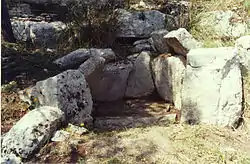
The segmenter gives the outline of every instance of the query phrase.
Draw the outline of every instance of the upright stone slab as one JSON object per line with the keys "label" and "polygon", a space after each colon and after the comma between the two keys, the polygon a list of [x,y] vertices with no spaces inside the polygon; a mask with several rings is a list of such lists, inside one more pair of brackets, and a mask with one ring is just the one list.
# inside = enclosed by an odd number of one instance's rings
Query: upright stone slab
{"label": "upright stone slab", "polygon": [[68,122],[75,124],[87,123],[91,123],[92,119],[91,115],[93,103],[91,93],[83,73],[79,70],[68,70],[55,76],[42,81],[37,82],[35,86],[31,89],[22,91],[20,98],[24,100],[28,100],[29,102],[39,106],[49,106],[56,107],[60,109],[65,112],[66,118]]}
{"label": "upright stone slab", "polygon": [[161,55],[153,60],[152,66],[152,70],[153,72],[155,85],[160,96],[165,100],[171,103],[174,103],[175,107],[180,110],[181,106],[181,97],[182,81],[184,76],[185,66],[185,61],[184,57],[180,56],[173,56],[169,57],[168,55]]}
{"label": "upright stone slab", "polygon": [[133,64],[134,64],[134,67],[129,76],[127,86],[126,93],[126,97],[139,97],[146,96],[150,94],[154,91],[154,85],[151,73],[150,62],[150,52],[147,52],[143,51],[145,52],[141,52],[137,58],[136,56],[136,58]]}
{"label": "upright stone slab", "polygon": [[133,66],[132,62],[128,61],[121,61],[117,62],[111,63],[105,65],[103,71],[104,72],[101,72],[99,80],[93,81],[92,81],[90,85],[92,86],[91,89],[93,99],[100,101],[112,101],[120,99],[122,99],[125,95],[129,73],[130,73],[133,67]]}
{"label": "upright stone slab", "polygon": [[187,55],[187,68],[186,73],[184,78],[182,94],[182,120],[186,122],[194,124],[197,123],[203,123],[216,125],[223,126],[236,126],[237,122],[238,122],[242,115],[242,80],[238,57],[234,52],[234,47],[223,47],[221,48],[202,48],[190,50],[190,51]]}

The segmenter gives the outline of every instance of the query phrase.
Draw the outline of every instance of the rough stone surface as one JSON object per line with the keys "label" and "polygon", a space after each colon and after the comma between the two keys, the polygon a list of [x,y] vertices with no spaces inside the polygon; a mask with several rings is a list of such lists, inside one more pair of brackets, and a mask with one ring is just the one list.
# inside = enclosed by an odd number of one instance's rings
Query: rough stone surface
{"label": "rough stone surface", "polygon": [[93,56],[100,56],[104,58],[106,62],[108,62],[116,59],[115,53],[110,49],[94,49],[96,48],[89,49],[81,48],[83,49],[79,49],[72,52],[67,55],[60,58],[54,61],[54,63],[58,65],[63,68],[77,67],[78,66],[88,59]]}
{"label": "rough stone surface", "polygon": [[2,147],[2,156],[7,156],[10,154],[15,154],[20,157],[25,159],[29,158],[32,154],[40,148],[48,141],[49,141],[54,132],[61,124],[64,120],[64,113],[60,109],[52,107],[45,106],[40,108],[37,108],[29,112],[14,125],[11,129],[6,135],[3,140]]}
{"label": "rough stone surface", "polygon": [[62,30],[66,27],[64,23],[60,22],[50,22],[52,23],[42,22],[26,21],[12,20],[11,25],[12,23],[13,32],[16,39],[20,41],[32,42],[37,48],[45,47],[48,48],[55,48],[57,42],[57,38],[58,38]]}
{"label": "rough stone surface", "polygon": [[221,126],[236,126],[237,122],[242,116],[242,80],[241,73],[238,59],[233,47],[226,47],[222,48],[204,48],[194,49],[190,51],[187,55],[187,67],[185,75],[183,84],[182,97],[182,120],[186,122],[194,124],[199,123],[213,124]]}
{"label": "rough stone surface", "polygon": [[134,64],[134,67],[131,72],[129,76],[127,86],[126,93],[126,97],[133,97],[137,98],[151,94],[154,90],[154,85],[151,73],[150,62],[150,52],[143,52],[139,54],[139,55],[135,60],[133,64]]}
{"label": "rough stone surface", "polygon": [[120,9],[116,12],[118,12],[118,22],[119,26],[117,29],[117,37],[130,37],[143,38],[147,37],[149,38],[151,33],[156,30],[163,29],[165,26],[165,14],[162,13],[158,11],[153,10],[149,11],[143,11],[129,12],[123,9]]}
{"label": "rough stone surface", "polygon": [[236,53],[239,55],[240,61],[243,67],[245,73],[250,73],[250,35],[246,35],[248,36],[244,36],[236,40],[235,49],[236,47]]}
{"label": "rough stone surface", "polygon": [[153,50],[149,41],[147,40],[149,39],[142,39],[144,40],[139,40],[133,43],[133,47],[131,51],[133,52],[131,53],[139,53],[143,51],[151,51]]}
{"label": "rough stone surface", "polygon": [[56,132],[53,137],[52,139],[51,137],[51,141],[56,142],[61,142],[66,140],[70,137],[70,133],[66,131],[62,130],[60,130],[56,131]]}
{"label": "rough stone surface", "polygon": [[154,46],[158,53],[164,53],[169,52],[169,47],[167,43],[167,40],[163,37],[168,34],[168,31],[164,29],[162,30],[155,31],[151,33],[152,43],[153,47]]}
{"label": "rough stone surface", "polygon": [[178,28],[180,29],[169,32],[166,36],[165,34],[164,38],[166,38],[168,44],[172,49],[173,47],[174,52],[178,54],[186,56],[186,55],[190,49],[193,49],[198,48],[202,46],[201,43],[197,42],[193,37],[187,30],[183,28]]}
{"label": "rough stone surface", "polygon": [[206,30],[207,33],[210,33],[220,38],[227,37],[239,37],[243,35],[246,35],[249,31],[246,21],[245,23],[243,18],[242,18],[232,11],[210,11],[212,12],[203,13],[199,15],[196,16],[201,20],[197,23],[198,27],[198,28]]}
{"label": "rough stone surface", "polygon": [[9,154],[8,156],[1,157],[1,164],[7,164],[5,163],[16,164],[23,164],[23,162],[22,162],[20,157],[17,157],[17,156],[13,154]]}
{"label": "rough stone surface", "polygon": [[[24,100],[28,99],[32,102],[41,106],[51,106],[56,107],[60,109],[65,112],[67,120],[72,123],[78,124],[85,123],[89,123],[92,121],[92,117],[90,115],[92,111],[92,106],[93,104],[91,95],[90,90],[83,74],[78,70],[68,70],[55,76],[42,81],[37,82],[35,86],[28,90],[22,91],[20,98]],[[37,102],[33,102],[35,97],[37,100]]]}
{"label": "rough stone surface", "polygon": [[131,62],[127,61],[118,61],[120,62],[110,63],[106,65],[105,64],[103,71],[100,76],[100,80],[96,81],[94,81],[89,85],[93,86],[91,88],[92,95],[95,100],[102,101],[112,101],[123,98],[125,95],[127,84],[127,82],[129,74],[133,68],[133,64]]}
{"label": "rough stone surface", "polygon": [[31,9],[29,4],[28,4],[23,3],[18,5],[14,7],[13,6],[10,10],[9,8],[9,13],[10,17],[16,16],[20,17],[33,15],[31,13]]}
{"label": "rough stone surface", "polygon": [[163,55],[154,59],[152,66],[154,78],[155,85],[160,96],[165,100],[169,102],[174,103],[175,107],[180,110],[181,108],[181,98],[182,82],[184,77],[185,67],[185,61],[184,57],[180,56],[174,56],[168,57],[167,55]]}

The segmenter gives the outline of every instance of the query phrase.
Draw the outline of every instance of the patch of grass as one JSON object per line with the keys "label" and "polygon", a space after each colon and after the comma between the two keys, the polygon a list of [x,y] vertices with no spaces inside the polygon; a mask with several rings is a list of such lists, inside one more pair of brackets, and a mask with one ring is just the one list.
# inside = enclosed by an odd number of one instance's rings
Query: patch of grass
{"label": "patch of grass", "polygon": [[204,47],[216,47],[229,46],[233,46],[236,38],[222,38],[215,33],[212,29],[211,27],[201,27],[198,22],[200,21],[199,15],[207,12],[214,11],[226,11],[230,10],[236,13],[243,20],[247,20],[249,17],[250,8],[250,4],[249,0],[236,0],[238,1],[232,0],[191,0],[191,3],[189,11],[189,19],[190,19],[189,23],[188,28],[191,33],[195,38],[204,43]]}

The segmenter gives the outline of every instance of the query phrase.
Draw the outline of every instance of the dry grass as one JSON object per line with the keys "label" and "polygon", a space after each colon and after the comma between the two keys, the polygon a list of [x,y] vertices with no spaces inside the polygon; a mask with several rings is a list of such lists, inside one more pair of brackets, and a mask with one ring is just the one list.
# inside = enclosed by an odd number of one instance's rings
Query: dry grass
{"label": "dry grass", "polygon": [[227,129],[220,128],[212,126],[198,125],[194,126],[182,125],[172,125],[168,127],[161,127],[157,126],[145,128],[141,128],[129,129],[123,132],[116,132],[105,134],[100,134],[86,143],[86,148],[89,154],[85,157],[86,163],[177,163],[183,164],[192,162],[193,163],[250,163],[250,134],[246,131],[234,131]]}
{"label": "dry grass", "polygon": [[248,0],[195,0],[191,0],[191,3],[189,16],[190,20],[189,27],[190,32],[194,35],[195,38],[204,43],[204,47],[216,47],[229,46],[233,46],[236,38],[221,38],[216,35],[213,31],[209,30],[198,25],[199,19],[198,15],[208,12],[213,11],[226,11],[230,10],[236,13],[239,17],[240,19],[245,21],[249,19],[250,13],[250,1]]}

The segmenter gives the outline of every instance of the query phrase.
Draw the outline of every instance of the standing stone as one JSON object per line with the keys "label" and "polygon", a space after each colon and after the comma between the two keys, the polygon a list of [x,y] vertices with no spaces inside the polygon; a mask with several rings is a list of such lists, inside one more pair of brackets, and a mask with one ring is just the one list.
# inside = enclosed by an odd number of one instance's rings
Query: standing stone
{"label": "standing stone", "polygon": [[27,159],[34,153],[47,143],[50,139],[50,138],[56,130],[61,124],[64,120],[64,113],[60,109],[52,107],[45,106],[40,108],[35,109],[29,112],[16,123],[10,130],[6,135],[3,140],[2,147],[2,157],[7,157],[11,154],[15,154],[19,157]]}
{"label": "standing stone", "polygon": [[168,44],[172,49],[173,47],[174,52],[180,55],[186,56],[186,55],[190,49],[193,49],[198,48],[202,46],[202,44],[196,41],[193,37],[187,30],[183,28],[179,28],[178,30],[172,31],[167,34],[167,35],[163,37],[166,38]]}
{"label": "standing stone", "polygon": [[206,48],[194,49],[190,51],[187,55],[187,68],[186,73],[184,78],[182,94],[182,120],[186,122],[194,124],[197,123],[202,123],[218,125],[223,127],[228,126],[237,126],[238,121],[242,116],[242,88],[241,73],[239,63],[237,56],[234,52],[234,49],[230,47],[224,47],[222,48]]}
{"label": "standing stone", "polygon": [[103,71],[100,76],[100,80],[94,81],[93,80],[91,84],[90,82],[92,95],[95,100],[102,101],[112,101],[120,99],[124,97],[125,95],[126,90],[127,86],[127,82],[129,74],[133,68],[133,64],[131,62],[127,61],[118,61],[120,62],[110,63],[106,65],[105,64]]}
{"label": "standing stone", "polygon": [[146,96],[152,93],[154,89],[154,85],[151,73],[150,62],[150,52],[141,52],[134,62],[134,67],[129,76],[128,81],[126,93],[126,97],[135,97],[140,98],[138,97]]}
{"label": "standing stone", "polygon": [[20,98],[24,99],[28,99],[39,106],[49,106],[56,107],[60,109],[65,112],[66,117],[67,121],[68,121],[74,124],[89,123],[92,121],[92,117],[90,116],[92,111],[92,105],[93,105],[91,93],[87,83],[83,74],[78,70],[68,70],[55,76],[42,81],[37,82],[34,87],[26,91],[22,91]]}
{"label": "standing stone", "polygon": [[185,66],[185,61],[184,57],[180,56],[174,56],[168,57],[167,55],[163,55],[154,59],[152,66],[153,70],[154,79],[157,90],[160,96],[165,100],[169,102],[174,103],[175,107],[180,110],[181,108],[181,99],[182,81],[184,76]]}

